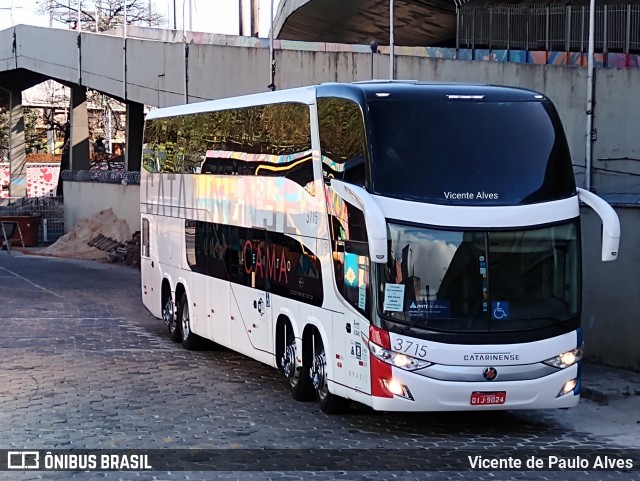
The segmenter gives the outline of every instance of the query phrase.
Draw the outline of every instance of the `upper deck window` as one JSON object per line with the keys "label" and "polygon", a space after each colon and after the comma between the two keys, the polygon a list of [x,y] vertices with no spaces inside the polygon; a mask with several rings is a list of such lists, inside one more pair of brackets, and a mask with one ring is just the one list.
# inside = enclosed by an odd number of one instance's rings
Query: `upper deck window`
{"label": "upper deck window", "polygon": [[327,179],[334,178],[358,185],[364,186],[366,181],[365,160],[365,131],[363,115],[360,105],[353,101],[347,99],[330,97],[318,99],[318,112],[319,134],[323,165],[323,176]]}
{"label": "upper deck window", "polygon": [[286,102],[153,119],[146,122],[143,155],[143,167],[150,172],[175,173],[194,173],[220,175],[239,175],[285,177],[305,187],[313,181],[313,168],[311,152],[310,108],[303,103]]}
{"label": "upper deck window", "polygon": [[447,99],[444,95],[441,100],[404,96],[398,97],[390,96],[368,100],[368,118],[370,123],[373,175],[373,192],[385,196],[442,204],[463,205],[504,205],[527,204],[569,197],[575,194],[575,183],[570,155],[562,126],[554,107],[547,101],[498,102],[474,99]]}

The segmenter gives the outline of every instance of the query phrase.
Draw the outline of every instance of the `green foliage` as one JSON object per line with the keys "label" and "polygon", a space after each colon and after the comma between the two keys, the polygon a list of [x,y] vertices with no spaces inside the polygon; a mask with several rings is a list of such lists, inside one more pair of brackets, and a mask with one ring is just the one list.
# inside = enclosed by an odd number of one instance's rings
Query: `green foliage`
{"label": "green foliage", "polygon": [[[24,126],[26,154],[37,153],[47,153],[47,145],[46,132],[45,128],[42,124],[41,113],[41,109],[37,108],[24,108]],[[9,109],[0,109],[0,158],[4,157],[5,151],[7,156],[8,154],[10,135]]]}
{"label": "green foliage", "polygon": [[5,109],[0,109],[0,161],[2,161],[9,143],[9,112]]}

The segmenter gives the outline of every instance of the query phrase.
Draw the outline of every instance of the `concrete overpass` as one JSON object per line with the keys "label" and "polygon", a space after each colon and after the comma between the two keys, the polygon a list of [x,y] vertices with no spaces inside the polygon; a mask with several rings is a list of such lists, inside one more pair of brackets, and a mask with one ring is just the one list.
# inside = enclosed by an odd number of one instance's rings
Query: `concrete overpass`
{"label": "concrete overpass", "polygon": [[[0,32],[0,99],[12,106],[15,133],[12,137],[12,195],[20,197],[26,188],[24,177],[24,148],[19,121],[21,117],[20,90],[50,77],[72,88],[70,169],[77,170],[89,167],[86,89],[90,88],[126,102],[128,130],[126,160],[128,169],[139,170],[144,105],[166,106],[264,91],[270,82],[270,60],[268,39],[187,32],[185,40],[181,31],[129,27],[126,40],[118,31],[101,34],[20,25]],[[586,69],[547,65],[447,60],[427,57],[427,49],[416,47],[396,47],[396,77],[421,80],[481,82],[526,87],[543,92],[556,103],[567,132],[579,183],[584,180],[584,169],[579,166],[585,157],[585,141]],[[639,174],[640,142],[633,127],[640,123],[640,98],[627,94],[640,88],[640,69],[609,69],[597,71],[595,87],[595,125],[597,137],[593,144],[595,184],[600,192],[640,194],[640,187],[634,177],[613,175],[614,170]],[[389,78],[389,46],[379,46],[380,53],[372,54],[368,44],[354,45],[276,40],[274,45],[276,64],[275,84],[279,89],[330,81],[359,81],[374,78]]]}
{"label": "concrete overpass", "polygon": [[[390,0],[282,0],[279,5],[274,27],[274,34],[281,39],[346,43],[368,44],[375,40],[378,44],[389,43]],[[404,46],[431,46],[447,42],[455,46],[456,26],[456,3],[452,0],[394,0],[394,35],[396,44]],[[461,5],[465,0],[457,2]]]}
{"label": "concrete overpass", "polygon": [[[140,134],[143,122],[143,106],[166,106],[264,91],[270,82],[270,60],[268,39],[187,32],[185,42],[181,31],[129,27],[126,40],[117,32],[101,34],[20,25],[0,32],[0,96],[13,107],[14,118],[12,194],[20,196],[24,186],[24,145],[20,138],[20,90],[50,77],[71,87],[73,104],[71,126],[72,147],[70,168],[76,170],[88,167],[88,124],[86,110],[86,89],[90,88],[124,101],[127,105],[129,135],[127,153],[127,167],[132,170],[140,169]],[[584,178],[584,170],[578,167],[585,157],[586,69],[547,65],[447,60],[427,57],[427,49],[415,47],[397,47],[397,77],[421,80],[481,82],[526,87],[543,92],[555,102],[566,128],[579,182]],[[628,94],[640,88],[640,69],[608,69],[597,71],[595,87],[595,126],[598,135],[593,143],[598,192],[640,193],[635,177],[620,178],[610,174],[615,170],[639,174],[640,142],[634,127],[640,123],[640,98]],[[389,77],[389,48],[381,45],[380,53],[372,54],[367,44],[359,45],[275,40],[276,73],[275,83],[279,89],[330,81],[354,81]]]}
{"label": "concrete overpass", "polygon": [[[25,187],[24,138],[21,132],[21,90],[49,77],[72,87],[72,156],[70,169],[88,168],[88,132],[86,112],[86,89],[91,88],[126,102],[128,107],[127,168],[139,170],[143,105],[166,106],[267,90],[270,79],[270,60],[268,42],[262,39],[191,33],[182,42],[182,32],[130,28],[126,41],[118,33],[100,34],[25,26],[0,31],[0,97],[12,107],[12,194],[19,196]],[[593,142],[594,173],[593,184],[598,193],[627,194],[618,210],[624,231],[619,262],[603,264],[599,262],[600,222],[592,212],[583,217],[585,337],[589,339],[589,355],[614,365],[640,368],[635,341],[640,335],[640,327],[634,313],[640,310],[640,298],[637,294],[637,276],[640,254],[632,247],[640,242],[640,209],[628,208],[640,200],[640,137],[636,134],[640,119],[640,87],[640,69],[598,69],[595,78],[595,138]],[[584,186],[586,69],[565,66],[449,60],[428,57],[425,48],[397,48],[397,77],[429,81],[479,82],[526,87],[543,92],[555,102],[566,130],[574,160],[577,183]],[[312,43],[277,41],[275,47],[277,66],[275,81],[278,89],[330,81],[354,81],[388,77],[389,49],[383,46],[379,54],[372,54],[368,45],[340,45],[322,42]],[[139,188],[131,185],[69,182],[65,184],[65,226],[72,227],[77,218],[92,215],[101,209],[112,207],[119,217],[128,219],[134,230],[139,223]]]}

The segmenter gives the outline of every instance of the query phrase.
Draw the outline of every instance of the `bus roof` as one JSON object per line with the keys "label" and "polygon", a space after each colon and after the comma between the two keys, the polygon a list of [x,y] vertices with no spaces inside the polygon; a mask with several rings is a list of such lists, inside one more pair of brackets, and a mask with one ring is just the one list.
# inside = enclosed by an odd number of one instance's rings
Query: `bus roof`
{"label": "bus roof", "polygon": [[439,98],[482,99],[489,101],[502,101],[506,102],[531,101],[546,99],[546,97],[538,92],[517,87],[513,87],[471,83],[443,82],[402,81],[380,80],[371,80],[373,81],[360,82],[348,84],[328,83],[317,86],[318,96],[326,96],[339,95],[340,90],[345,93],[360,90],[366,98],[380,97],[385,94],[404,95],[411,96],[419,91],[423,99],[431,97],[435,100]]}
{"label": "bus roof", "polygon": [[333,96],[351,98],[356,97],[370,99],[388,94],[412,96],[418,90],[423,97],[462,99],[510,102],[544,100],[545,96],[537,92],[521,88],[481,84],[408,81],[373,80],[364,82],[346,83],[325,83],[317,85],[274,91],[168,107],[151,110],[147,115],[147,119],[177,116],[205,112],[284,102],[296,102],[313,104],[317,97],[328,97]]}

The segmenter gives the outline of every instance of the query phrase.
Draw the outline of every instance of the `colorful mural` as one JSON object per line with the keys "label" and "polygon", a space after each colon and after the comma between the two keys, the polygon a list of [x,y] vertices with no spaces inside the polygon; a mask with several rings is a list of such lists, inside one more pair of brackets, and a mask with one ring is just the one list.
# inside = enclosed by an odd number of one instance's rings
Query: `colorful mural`
{"label": "colorful mural", "polygon": [[[27,197],[31,198],[38,197],[55,197],[60,171],[60,164],[54,163],[29,163],[27,166]],[[0,198],[9,198],[10,168],[9,163],[0,163],[0,186],[2,186],[0,193]]]}
{"label": "colorful mural", "polygon": [[[555,65],[582,66],[586,67],[587,63],[586,54],[582,52],[572,52],[508,50],[474,49],[460,49],[457,53],[457,59],[462,60],[491,61],[503,62],[526,63],[540,65]],[[640,55],[620,53],[594,53],[594,68],[640,68]],[[427,47],[423,51],[413,52],[417,48],[410,47],[396,48],[397,55],[411,55],[426,56],[430,58],[451,59],[456,59],[456,50],[451,48]]]}

